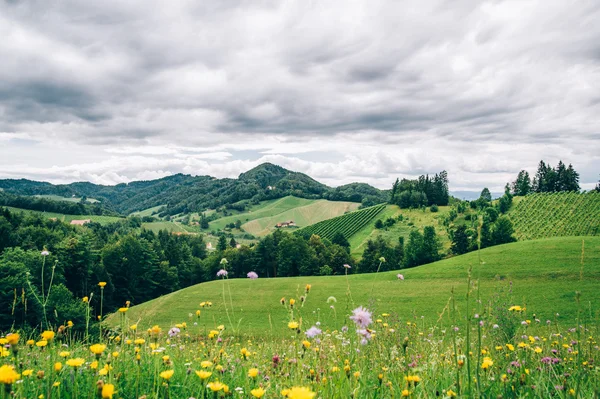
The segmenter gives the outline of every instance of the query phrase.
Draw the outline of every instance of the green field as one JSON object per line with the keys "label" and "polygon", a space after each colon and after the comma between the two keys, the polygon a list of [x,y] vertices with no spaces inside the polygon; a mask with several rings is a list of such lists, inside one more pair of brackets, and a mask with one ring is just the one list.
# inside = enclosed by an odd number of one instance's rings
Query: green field
{"label": "green field", "polygon": [[[448,249],[450,245],[450,241],[445,228],[441,223],[442,218],[448,213],[451,207],[447,206],[440,206],[438,212],[432,213],[428,207],[424,210],[418,209],[401,209],[396,205],[387,205],[384,211],[379,214],[374,218],[364,227],[352,236],[349,240],[352,251],[352,255],[358,257],[362,256],[368,240],[373,240],[380,236],[389,241],[390,243],[395,244],[399,237],[404,237],[406,244],[412,230],[417,228],[421,230],[426,226],[434,226],[444,249]],[[399,214],[403,216],[403,221],[397,221],[393,226],[380,229],[375,229],[375,224],[376,220],[380,219],[384,221],[388,218],[398,218]]]}
{"label": "green field", "polygon": [[221,218],[211,222],[209,224],[211,230],[222,230],[229,224],[234,223],[239,219],[242,223],[242,228],[247,232],[256,236],[264,236],[274,231],[276,223],[292,220],[300,227],[307,226],[323,220],[341,215],[347,212],[358,208],[360,204],[349,202],[305,199],[291,196],[287,196],[279,199],[262,202],[261,204],[250,208],[249,211]]}
{"label": "green field", "polygon": [[[140,320],[140,325],[147,326],[157,324],[165,328],[184,321],[191,325],[197,318],[188,316],[197,310],[200,302],[211,301],[215,306],[203,310],[197,326],[191,326],[191,332],[200,332],[220,324],[230,326],[223,303],[223,294],[228,306],[233,303],[232,323],[246,333],[255,335],[284,334],[289,313],[279,303],[280,297],[300,299],[306,284],[312,284],[312,289],[300,314],[307,326],[320,320],[324,328],[339,328],[349,310],[359,305],[369,306],[375,312],[387,312],[406,320],[422,320],[428,323],[436,322],[447,304],[453,288],[460,308],[464,309],[468,269],[473,268],[472,276],[475,280],[479,279],[483,304],[502,290],[508,297],[505,303],[525,306],[541,320],[554,319],[556,313],[560,314],[558,322],[571,326],[576,315],[575,290],[580,291],[585,315],[597,318],[600,301],[600,237],[585,237],[584,267],[581,266],[582,238],[557,238],[513,243],[485,249],[480,253],[483,264],[479,266],[478,253],[475,252],[411,269],[402,270],[406,280],[401,281],[396,278],[396,272],[343,276],[282,278],[249,280],[244,278],[204,283],[181,290],[131,308],[127,316],[132,320]],[[326,303],[329,296],[335,297],[337,302]],[[115,323],[119,317],[110,317],[108,323]],[[349,283],[351,297],[346,294]]]}
{"label": "green field", "polygon": [[331,240],[337,233],[342,233],[346,239],[352,237],[355,233],[359,231],[371,221],[375,219],[385,208],[385,204],[382,204],[366,208],[327,220],[311,225],[301,230],[302,233],[314,234]]}
{"label": "green field", "polygon": [[[35,195],[35,197],[39,198],[43,198],[56,201],[76,202],[80,202],[82,198],[80,197],[64,197],[56,195]],[[99,202],[99,201],[93,198],[88,198],[87,197],[86,202],[90,203],[94,203]]]}
{"label": "green field", "polygon": [[144,210],[131,213],[131,215],[136,216],[142,217],[147,216],[153,216],[153,213],[158,211],[158,210],[164,206],[165,205],[161,205],[153,207],[152,207]]}
{"label": "green field", "polygon": [[515,229],[515,236],[520,240],[535,239],[545,237],[572,236],[600,235],[600,193],[592,191],[582,194],[573,192],[551,193],[540,193],[515,198],[515,203],[508,214],[512,221]]}
{"label": "green field", "polygon": [[38,214],[45,217],[50,218],[55,218],[58,220],[68,223],[72,220],[82,220],[89,219],[94,222],[102,224],[109,224],[117,221],[123,218],[113,216],[93,215],[70,215],[48,212],[44,212],[24,209],[11,207],[3,207],[8,209],[12,212],[23,212],[29,214]]}
{"label": "green field", "polygon": [[158,222],[142,223],[142,228],[157,233],[161,230],[166,230],[170,232],[184,233],[188,232],[184,227],[177,223],[169,221],[162,221]]}

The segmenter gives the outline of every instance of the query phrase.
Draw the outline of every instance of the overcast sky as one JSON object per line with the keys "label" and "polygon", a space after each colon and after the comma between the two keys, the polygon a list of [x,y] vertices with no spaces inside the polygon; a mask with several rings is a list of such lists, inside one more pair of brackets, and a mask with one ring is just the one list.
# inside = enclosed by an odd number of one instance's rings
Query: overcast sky
{"label": "overcast sky", "polygon": [[156,178],[176,173],[232,177],[266,160],[306,174],[333,186],[360,180],[387,189],[396,178],[448,170],[452,190],[480,190],[484,185],[497,192],[524,167],[534,174],[538,161],[572,163],[581,176],[582,188],[593,188],[600,172],[600,0],[483,1],[479,0],[325,1],[246,1],[0,0],[0,178],[27,178],[58,183],[86,180],[106,184]]}

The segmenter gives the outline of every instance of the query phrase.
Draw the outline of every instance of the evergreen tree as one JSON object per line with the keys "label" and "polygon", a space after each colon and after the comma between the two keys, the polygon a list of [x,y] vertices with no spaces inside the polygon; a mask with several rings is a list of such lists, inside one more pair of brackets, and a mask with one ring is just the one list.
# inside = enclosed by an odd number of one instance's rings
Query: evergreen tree
{"label": "evergreen tree", "polygon": [[529,174],[526,170],[521,170],[518,175],[516,180],[512,183],[512,191],[514,195],[519,196],[524,196],[528,194],[532,191],[531,182]]}
{"label": "evergreen tree", "polygon": [[222,234],[219,238],[217,245],[217,250],[220,251],[225,251],[228,247],[226,237],[223,235]]}
{"label": "evergreen tree", "polygon": [[579,180],[579,175],[574,169],[571,163],[569,165],[565,173],[564,186],[565,191],[580,191]]}
{"label": "evergreen tree", "polygon": [[208,229],[209,227],[209,223],[204,213],[202,213],[200,221],[200,228],[203,229]]}
{"label": "evergreen tree", "polygon": [[231,237],[231,239],[229,243],[229,245],[231,248],[235,248],[237,247],[237,243],[234,237]]}
{"label": "evergreen tree", "polygon": [[425,226],[423,233],[423,253],[422,264],[429,263],[436,261],[441,259],[440,253],[441,245],[440,241],[436,234],[434,226]]}
{"label": "evergreen tree", "polygon": [[492,197],[490,192],[488,188],[487,187],[482,190],[482,191],[479,198],[484,201],[486,202],[490,202],[492,201]]}
{"label": "evergreen tree", "polygon": [[494,225],[492,232],[492,239],[493,245],[497,245],[516,241],[517,240],[513,237],[514,231],[512,223],[508,217],[503,216],[498,219]]}
{"label": "evergreen tree", "polygon": [[390,199],[390,203],[395,203],[395,198],[398,191],[399,183],[399,179],[397,178],[394,183],[392,187],[392,189]]}
{"label": "evergreen tree", "polygon": [[460,255],[468,252],[470,246],[469,239],[467,233],[467,229],[466,225],[459,225],[453,232],[451,248],[451,252],[456,255]]}

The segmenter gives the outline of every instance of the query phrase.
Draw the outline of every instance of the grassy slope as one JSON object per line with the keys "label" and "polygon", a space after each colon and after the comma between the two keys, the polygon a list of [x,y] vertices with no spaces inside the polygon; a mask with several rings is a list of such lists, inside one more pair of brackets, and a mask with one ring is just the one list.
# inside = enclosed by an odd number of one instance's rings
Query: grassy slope
{"label": "grassy slope", "polygon": [[131,215],[140,216],[138,217],[148,216],[152,216],[152,213],[156,211],[157,211],[165,205],[160,205],[158,206],[152,207],[144,210],[131,213]]}
{"label": "grassy slope", "polygon": [[[64,197],[56,195],[35,195],[35,197],[42,198],[44,198],[56,201],[76,202],[80,202],[81,201],[81,197]],[[88,198],[87,197],[86,202],[91,203],[95,203],[99,201],[93,198]]]}
{"label": "grassy slope", "polygon": [[159,221],[161,222],[142,223],[142,228],[153,231],[153,232],[157,233],[161,230],[166,230],[172,232],[187,232],[182,226],[177,223],[169,221]]}
{"label": "grassy slope", "polygon": [[297,226],[302,227],[308,226],[327,219],[342,215],[346,212],[356,210],[360,204],[351,202],[317,200],[309,204],[293,208],[270,217],[264,217],[250,221],[242,225],[246,231],[256,236],[264,236],[274,231],[276,223],[293,220]]}
{"label": "grassy slope", "polygon": [[313,203],[315,200],[299,198],[291,196],[287,196],[276,200],[271,200],[262,202],[258,205],[252,207],[246,212],[235,214],[231,216],[223,217],[209,223],[210,230],[224,229],[227,224],[234,223],[239,220],[243,223],[260,218],[276,215],[299,206],[307,205]]}
{"label": "grassy slope", "polygon": [[[404,271],[405,281],[398,281],[395,272],[349,276],[353,304],[347,300],[347,281],[344,276],[265,279],[232,279],[228,281],[235,313],[232,319],[234,325],[239,324],[241,333],[261,335],[272,333],[279,335],[286,331],[287,312],[279,302],[281,297],[298,299],[303,293],[305,284],[312,284],[310,295],[301,313],[305,328],[320,319],[324,328],[339,328],[345,321],[350,308],[360,305],[368,306],[378,314],[385,312],[396,314],[404,320],[419,320],[423,315],[427,323],[435,322],[447,304],[454,287],[459,310],[463,313],[468,269],[473,266],[472,278],[481,280],[481,295],[484,301],[502,290],[506,291],[512,281],[512,294],[507,303],[526,305],[529,311],[542,320],[553,319],[555,313],[561,314],[559,319],[571,324],[576,316],[575,290],[581,291],[586,316],[590,311],[598,318],[600,266],[600,237],[585,237],[585,265],[580,276],[582,238],[559,238],[522,242],[493,247],[481,251],[482,266],[478,266],[478,253],[472,253]],[[127,316],[134,321],[140,320],[140,327],[157,323],[165,328],[187,320],[193,334],[223,323],[230,329],[223,302],[223,281],[214,281],[193,286],[131,308]],[[195,312],[201,301],[213,301],[214,307],[203,310],[197,326],[191,325],[196,319],[187,315]],[[330,309],[326,301],[331,296],[337,297],[336,314]],[[229,289],[224,292],[229,306]],[[119,317],[113,317],[108,322],[116,322]]]}
{"label": "grassy slope", "polygon": [[211,230],[224,229],[227,224],[234,223],[239,220],[243,223],[242,228],[249,233],[258,236],[263,236],[273,231],[275,223],[290,220],[294,220],[297,225],[301,227],[316,223],[316,222],[340,215],[347,211],[356,209],[361,204],[349,202],[305,199],[291,196],[288,196],[281,199],[266,201],[257,206],[251,207],[249,211],[217,219],[209,224]]}
{"label": "grassy slope", "polygon": [[18,208],[10,207],[4,207],[9,209],[12,212],[22,212],[30,214],[39,214],[46,217],[51,218],[55,218],[62,221],[66,222],[70,222],[72,220],[80,220],[89,219],[95,222],[103,224],[107,224],[115,222],[122,218],[111,216],[85,215],[69,215],[56,213],[35,211]]}
{"label": "grassy slope", "polygon": [[[364,251],[366,244],[369,239],[373,240],[379,236],[383,237],[390,242],[395,244],[400,236],[404,237],[406,242],[412,229],[418,228],[421,230],[426,226],[434,226],[439,237],[445,249],[449,248],[450,243],[445,228],[440,223],[438,226],[438,220],[451,209],[447,206],[440,206],[438,213],[433,213],[427,208],[424,213],[421,209],[401,209],[395,205],[388,205],[385,210],[381,213],[362,229],[351,237],[349,241],[352,249],[352,255],[356,257],[360,257]],[[375,229],[375,223],[378,218],[384,221],[390,217],[395,218],[401,214],[405,217],[403,221],[399,221],[391,227],[382,229]],[[410,223],[414,224],[411,227]]]}

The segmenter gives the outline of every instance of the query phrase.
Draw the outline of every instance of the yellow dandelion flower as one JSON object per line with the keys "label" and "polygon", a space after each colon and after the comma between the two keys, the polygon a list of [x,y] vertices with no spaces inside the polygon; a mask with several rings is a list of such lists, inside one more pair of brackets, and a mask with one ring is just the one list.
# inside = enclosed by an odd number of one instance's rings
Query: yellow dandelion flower
{"label": "yellow dandelion flower", "polygon": [[315,397],[316,393],[311,391],[309,388],[305,387],[292,387],[289,391],[287,395],[287,399],[311,399]]}
{"label": "yellow dandelion flower", "polygon": [[266,391],[261,387],[260,387],[250,391],[251,395],[256,398],[261,398],[265,395]]}
{"label": "yellow dandelion flower", "polygon": [[98,357],[99,358],[106,348],[106,345],[102,344],[95,344],[90,346],[90,351]]}
{"label": "yellow dandelion flower", "polygon": [[202,371],[197,371],[195,372],[196,374],[200,379],[205,380],[209,378],[212,374],[212,372],[207,372],[209,371],[200,370]]}
{"label": "yellow dandelion flower", "polygon": [[74,358],[66,360],[66,364],[68,365],[75,368],[80,367],[85,363],[85,360],[82,358]]}
{"label": "yellow dandelion flower", "polygon": [[14,370],[13,366],[8,365],[4,365],[0,367],[0,383],[4,384],[5,385],[10,385],[14,383],[19,379],[20,375]]}
{"label": "yellow dandelion flower", "polygon": [[288,324],[288,328],[294,330],[299,328],[299,323],[295,321],[290,321]]}
{"label": "yellow dandelion flower", "polygon": [[61,351],[59,354],[59,356],[65,358],[70,356],[70,352],[66,351]]}
{"label": "yellow dandelion flower", "polygon": [[104,384],[102,388],[101,395],[103,399],[112,399],[114,394],[115,394],[115,388],[113,384]]}
{"label": "yellow dandelion flower", "polygon": [[248,376],[252,378],[256,378],[258,376],[259,372],[260,371],[256,368],[250,368],[248,372]]}
{"label": "yellow dandelion flower", "polygon": [[54,369],[57,373],[58,372],[62,369],[62,363],[58,362],[57,361],[54,365]]}
{"label": "yellow dandelion flower", "polygon": [[47,331],[42,332],[41,336],[42,338],[42,340],[48,341],[52,340],[55,336],[55,335],[54,331],[47,330]]}
{"label": "yellow dandelion flower", "polygon": [[490,357],[484,357],[481,367],[482,369],[486,370],[490,368],[494,363]]}
{"label": "yellow dandelion flower", "polygon": [[8,344],[13,345],[17,345],[20,338],[20,335],[17,333],[10,333],[12,334],[8,334],[6,338]]}
{"label": "yellow dandelion flower", "polygon": [[100,288],[104,288],[107,284],[107,282],[99,282],[98,285]]}
{"label": "yellow dandelion flower", "polygon": [[174,373],[174,370],[170,369],[172,370],[167,370],[160,373],[159,376],[164,379],[167,380],[171,379]]}
{"label": "yellow dandelion flower", "polygon": [[212,392],[216,392],[220,391],[224,389],[226,385],[220,382],[216,381],[215,382],[211,382],[207,384],[207,386]]}
{"label": "yellow dandelion flower", "polygon": [[33,374],[33,370],[31,369],[27,369],[23,371],[22,374],[25,377],[31,376]]}
{"label": "yellow dandelion flower", "polygon": [[201,363],[201,367],[204,368],[209,368],[213,366],[213,362],[209,361],[202,361]]}

